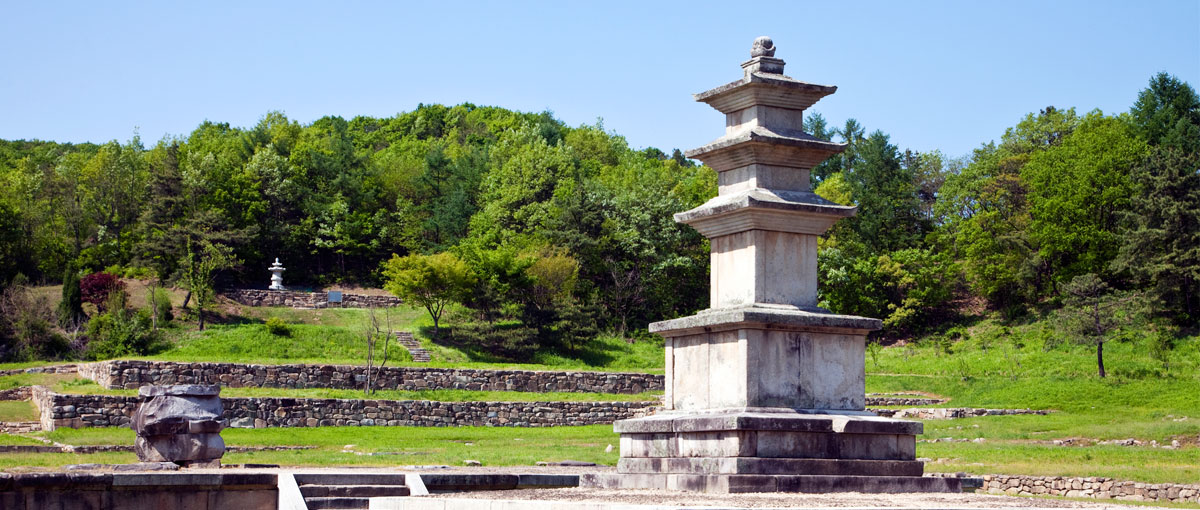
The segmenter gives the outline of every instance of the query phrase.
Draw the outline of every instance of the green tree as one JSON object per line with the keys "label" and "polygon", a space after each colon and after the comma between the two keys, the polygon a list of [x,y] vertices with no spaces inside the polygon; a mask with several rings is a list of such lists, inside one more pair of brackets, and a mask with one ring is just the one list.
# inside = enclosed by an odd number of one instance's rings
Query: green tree
{"label": "green tree", "polygon": [[61,294],[61,300],[58,306],[57,316],[59,325],[68,330],[86,319],[82,306],[83,301],[80,286],[80,280],[77,269],[69,265],[64,272]]}
{"label": "green tree", "polygon": [[1033,155],[1021,170],[1021,178],[1028,183],[1031,220],[1028,228],[1030,239],[1056,280],[1065,282],[1076,276],[1088,273],[1102,273],[1116,254],[1121,243],[1118,227],[1121,212],[1129,207],[1134,184],[1129,177],[1130,170],[1140,162],[1147,150],[1145,143],[1133,136],[1129,124],[1120,118],[1108,117],[1094,111],[1068,136],[1058,145]]}
{"label": "green tree", "polygon": [[1102,378],[1107,375],[1104,363],[1104,344],[1113,337],[1115,331],[1132,323],[1139,314],[1140,297],[1134,293],[1113,291],[1106,283],[1094,274],[1089,273],[1075,277],[1063,287],[1065,295],[1064,308],[1059,311],[1060,327],[1078,342],[1096,346],[1098,375]]}
{"label": "green tree", "polygon": [[1132,180],[1136,188],[1130,209],[1123,212],[1124,228],[1121,235],[1122,244],[1112,266],[1118,270],[1129,272],[1137,284],[1151,290],[1163,305],[1163,312],[1181,325],[1193,326],[1200,325],[1200,172],[1197,158],[1172,149],[1159,147],[1133,170]]}
{"label": "green tree", "polygon": [[875,131],[867,138],[855,143],[856,157],[860,160],[849,172],[843,174],[859,209],[856,216],[846,221],[864,246],[877,254],[916,246],[929,228],[929,222],[922,218],[915,177],[911,168],[905,167],[896,147],[890,143],[889,137],[880,131]]}
{"label": "green tree", "polygon": [[1165,72],[1160,72],[1151,78],[1148,88],[1140,92],[1137,100],[1131,109],[1136,134],[1151,145],[1160,145],[1177,149],[1187,153],[1200,153],[1200,98],[1190,85]]}
{"label": "green tree", "polygon": [[219,271],[233,267],[239,263],[238,259],[233,256],[233,250],[228,246],[201,240],[199,252],[194,252],[190,241],[186,247],[185,257],[180,263],[182,274],[180,282],[190,293],[196,304],[198,329],[203,331],[205,324],[205,310],[213,301],[215,297],[215,279]]}
{"label": "green tree", "polygon": [[1052,279],[1051,266],[1039,253],[1030,231],[1031,217],[1029,201],[1030,186],[1022,176],[1022,169],[1034,155],[1059,146],[1081,122],[1073,109],[1064,110],[1048,107],[1035,114],[1029,114],[1015,126],[1006,130],[999,144],[991,142],[975,150],[969,163],[958,172],[949,175],[938,191],[932,214],[940,222],[934,236],[939,248],[963,260],[963,270],[973,292],[986,298],[992,306],[1016,312],[1041,293]]}
{"label": "green tree", "polygon": [[385,280],[385,289],[407,302],[418,304],[426,309],[434,323],[434,337],[438,335],[442,314],[450,303],[461,303],[474,284],[474,277],[468,265],[456,256],[447,252],[431,255],[412,254],[404,257],[396,256],[384,263],[382,270]]}

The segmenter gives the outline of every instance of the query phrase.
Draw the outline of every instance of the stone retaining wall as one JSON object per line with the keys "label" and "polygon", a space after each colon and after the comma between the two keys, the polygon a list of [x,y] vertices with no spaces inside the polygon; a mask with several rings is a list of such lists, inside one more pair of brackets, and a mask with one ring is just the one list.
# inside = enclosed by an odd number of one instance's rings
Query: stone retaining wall
{"label": "stone retaining wall", "polygon": [[[238,303],[249,306],[283,306],[307,308],[324,308],[329,306],[327,292],[316,292],[282,291],[258,289],[232,289],[221,292],[224,296]],[[391,307],[398,306],[403,303],[398,297],[382,295],[366,295],[343,293],[341,303],[333,306],[352,308],[383,307]]]}
{"label": "stone retaining wall", "polygon": [[981,491],[994,494],[1021,495],[1046,495],[1070,497],[1163,502],[1200,502],[1200,485],[1156,484],[1114,480],[1109,478],[1082,478],[993,475],[984,475]]}
{"label": "stone retaining wall", "polygon": [[868,405],[879,406],[929,406],[944,403],[945,399],[939,399],[923,397],[906,397],[872,394],[866,394]]}
{"label": "stone retaining wall", "polygon": [[[658,404],[654,402],[462,402],[265,398],[221,398],[225,417],[232,427],[254,428],[275,427],[358,426],[505,426],[528,427],[605,424],[646,414]],[[128,396],[59,394],[37,385],[34,389],[34,399],[40,410],[43,429],[127,426],[141,401],[140,397]]]}
{"label": "stone retaining wall", "polygon": [[[365,367],[338,365],[254,365],[226,363],[184,363],[120,360],[113,360],[79,365],[80,375],[110,389],[136,389],[143,385],[212,384],[228,387],[258,387],[362,389]],[[415,390],[430,389],[456,389],[486,391],[571,392],[586,392],[632,394],[663,389],[663,375],[635,373],[574,372],[458,369],[416,367],[384,367],[376,376],[379,389]]]}
{"label": "stone retaining wall", "polygon": [[0,376],[6,376],[27,373],[75,373],[77,370],[77,365],[73,364],[65,364],[63,365],[53,365],[18,369],[0,370]]}
{"label": "stone retaining wall", "polygon": [[28,400],[31,396],[31,387],[27,386],[23,386],[0,391],[0,401],[7,401]]}

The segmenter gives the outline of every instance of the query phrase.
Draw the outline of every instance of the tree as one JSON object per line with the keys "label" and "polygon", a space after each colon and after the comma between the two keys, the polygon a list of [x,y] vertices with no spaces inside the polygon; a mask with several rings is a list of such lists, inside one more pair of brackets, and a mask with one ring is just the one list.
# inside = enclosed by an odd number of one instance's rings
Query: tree
{"label": "tree", "polygon": [[1200,153],[1200,99],[1190,85],[1163,71],[1152,77],[1148,88],[1140,92],[1137,100],[1131,110],[1133,121],[1137,135],[1151,145],[1160,145],[1177,149],[1187,153]]}
{"label": "tree", "polygon": [[180,282],[191,294],[196,302],[198,326],[199,330],[203,330],[205,325],[204,318],[205,309],[215,299],[215,277],[219,271],[233,267],[240,262],[233,256],[231,247],[206,241],[200,241],[200,252],[193,252],[191,242],[187,244],[185,257],[180,263],[182,270]]}
{"label": "tree", "polygon": [[59,323],[64,329],[68,329],[78,324],[86,318],[82,309],[83,300],[78,272],[74,267],[69,265],[64,272],[62,291],[57,314]]}
{"label": "tree", "polygon": [[1035,154],[1021,170],[1021,178],[1028,183],[1030,212],[1029,237],[1041,258],[1045,261],[1054,280],[1064,282],[1076,276],[1088,273],[1102,273],[1117,253],[1121,241],[1118,234],[1120,213],[1129,207],[1133,188],[1129,173],[1142,159],[1147,149],[1145,143],[1133,136],[1128,123],[1119,118],[1109,117],[1093,112],[1087,116],[1079,126],[1058,145]]}
{"label": "tree", "polygon": [[[369,322],[366,327],[365,338],[367,346],[366,377],[364,384],[364,395],[369,396],[374,392],[374,385],[377,381],[378,373],[385,365],[388,360],[389,350],[389,342],[393,334],[390,323],[390,312],[385,308],[385,318],[383,327],[380,326],[375,307],[368,307],[368,314]],[[382,341],[380,361],[376,365],[376,355],[378,344]]]}
{"label": "tree", "polygon": [[891,144],[888,136],[880,131],[875,131],[867,139],[856,142],[856,156],[859,160],[855,167],[843,175],[859,208],[858,215],[846,221],[864,246],[877,254],[915,246],[929,228],[929,222],[922,217],[920,202],[917,195],[916,180],[911,168],[905,167],[895,146]]}
{"label": "tree", "polygon": [[93,304],[99,312],[103,313],[106,309],[108,301],[113,293],[119,293],[124,294],[125,284],[117,276],[104,272],[100,272],[86,275],[80,283],[80,288],[83,301]]}
{"label": "tree", "polygon": [[382,271],[386,280],[384,288],[407,302],[416,303],[426,309],[434,323],[433,337],[439,334],[440,319],[447,305],[454,302],[462,302],[473,285],[475,279],[468,265],[456,256],[447,252],[431,255],[414,254],[403,257],[395,256],[383,264]]}
{"label": "tree", "polygon": [[157,159],[150,163],[149,198],[139,221],[140,241],[137,246],[139,263],[154,269],[160,283],[170,280],[178,273],[178,264],[183,255],[185,241],[182,227],[186,211],[183,180],[178,161],[179,143],[161,144],[150,152]]}
{"label": "tree", "polygon": [[1121,237],[1123,241],[1113,265],[1118,271],[1128,271],[1139,285],[1150,288],[1163,305],[1162,311],[1181,325],[1190,326],[1200,325],[1200,169],[1196,156],[1188,156],[1179,151],[1158,147],[1133,171],[1132,180],[1138,187],[1129,209],[1123,213],[1124,228]]}
{"label": "tree", "polygon": [[1089,273],[1075,277],[1063,288],[1065,295],[1065,306],[1059,313],[1062,328],[1078,342],[1096,346],[1097,365],[1099,378],[1106,377],[1103,354],[1104,343],[1111,338],[1114,331],[1130,323],[1139,312],[1137,308],[1141,297],[1134,293],[1112,291],[1106,283],[1094,274]]}
{"label": "tree", "polygon": [[1038,247],[1030,237],[1031,218],[1029,200],[1030,186],[1021,171],[1033,156],[1056,147],[1075,130],[1080,121],[1073,109],[1064,110],[1048,107],[1035,114],[1029,114],[1015,126],[1006,130],[999,144],[990,142],[975,150],[969,163],[960,172],[950,175],[939,189],[933,215],[941,222],[936,237],[942,249],[963,260],[963,269],[973,292],[986,298],[992,306],[1015,312],[1040,295],[1054,276],[1048,263],[1038,252]]}

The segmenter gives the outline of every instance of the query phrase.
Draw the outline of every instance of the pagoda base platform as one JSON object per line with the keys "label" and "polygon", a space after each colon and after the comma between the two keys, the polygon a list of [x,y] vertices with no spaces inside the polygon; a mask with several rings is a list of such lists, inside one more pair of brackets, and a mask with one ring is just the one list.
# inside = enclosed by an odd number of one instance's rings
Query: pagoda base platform
{"label": "pagoda base platform", "polygon": [[765,475],[739,474],[651,474],[619,473],[615,474],[586,474],[580,476],[580,487],[616,489],[655,489],[713,493],[745,493],[768,492],[813,493],[851,492],[870,493],[958,493],[962,491],[961,479],[914,476]]}
{"label": "pagoda base platform", "polygon": [[653,488],[724,493],[737,492],[961,492],[960,480],[922,477],[924,463],[915,459],[915,435],[922,433],[922,423],[880,417],[865,411],[798,410],[782,408],[735,408],[695,412],[666,411],[652,416],[615,422],[613,429],[621,435],[617,474],[600,474],[581,478],[581,486],[603,488]]}

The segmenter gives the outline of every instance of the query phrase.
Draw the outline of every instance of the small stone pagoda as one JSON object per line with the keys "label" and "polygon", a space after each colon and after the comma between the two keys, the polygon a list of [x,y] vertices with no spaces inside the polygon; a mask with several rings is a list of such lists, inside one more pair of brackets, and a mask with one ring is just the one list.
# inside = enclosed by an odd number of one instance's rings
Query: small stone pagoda
{"label": "small stone pagoda", "polygon": [[617,474],[586,475],[580,483],[592,487],[653,488],[715,492],[959,492],[959,480],[922,477],[923,463],[915,459],[915,435],[922,432],[922,423],[882,418],[865,410],[865,335],[882,327],[878,319],[833,314],[817,306],[817,239],[838,220],[855,215],[856,207],[835,204],[812,193],[809,170],[846,146],[814,138],[802,130],[803,111],[837,88],[801,82],[784,75],[784,61],[774,57],[775,47],[768,37],[755,40],[741,79],[694,96],[727,116],[724,136],[685,155],[700,160],[718,172],[719,196],[692,210],[676,214],[675,219],[691,226],[711,240],[711,307],[695,315],[651,324],[650,330],[666,338],[665,409],[652,416],[615,422],[614,428],[621,436]]}

